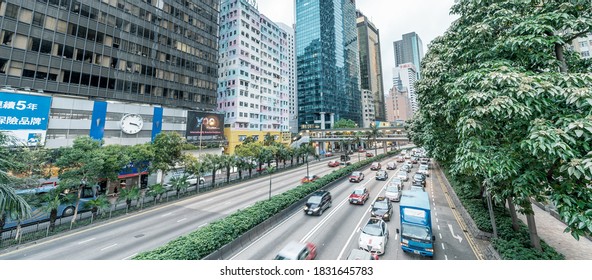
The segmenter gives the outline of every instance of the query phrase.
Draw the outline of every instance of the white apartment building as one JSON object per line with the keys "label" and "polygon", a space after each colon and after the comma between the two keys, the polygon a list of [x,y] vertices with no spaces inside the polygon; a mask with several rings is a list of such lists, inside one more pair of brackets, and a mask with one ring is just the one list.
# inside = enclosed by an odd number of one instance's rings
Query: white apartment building
{"label": "white apartment building", "polygon": [[375,123],[375,112],[374,93],[371,91],[363,88],[362,93],[362,101],[363,113],[362,111],[363,127],[365,128],[369,128],[371,124]]}
{"label": "white apartment building", "polygon": [[419,108],[417,101],[417,97],[415,89],[415,83],[417,80],[417,74],[415,65],[411,63],[405,63],[393,68],[393,85],[401,91],[404,91],[404,89],[407,89],[410,104],[412,110],[411,115],[415,114]]}
{"label": "white apartment building", "polygon": [[[288,93],[289,98],[288,102],[289,112],[289,131],[293,133],[298,133],[298,118],[297,114],[298,110],[297,79],[296,58],[295,51],[295,29],[283,23],[277,23],[280,28],[284,31],[284,38],[287,43],[287,47],[283,45],[280,47],[286,49],[282,53],[282,78],[287,79]],[[284,66],[287,67],[284,74]]]}
{"label": "white apartment building", "polygon": [[218,85],[217,96],[218,110],[225,113],[225,135],[230,143],[226,152],[232,153],[235,147],[243,141],[246,137],[251,136],[261,140],[265,134],[269,133],[279,138],[280,133],[288,133],[289,127],[289,81],[286,74],[290,72],[287,60],[291,48],[287,33],[276,24],[260,13],[255,6],[254,1],[240,0],[222,0],[220,14]]}

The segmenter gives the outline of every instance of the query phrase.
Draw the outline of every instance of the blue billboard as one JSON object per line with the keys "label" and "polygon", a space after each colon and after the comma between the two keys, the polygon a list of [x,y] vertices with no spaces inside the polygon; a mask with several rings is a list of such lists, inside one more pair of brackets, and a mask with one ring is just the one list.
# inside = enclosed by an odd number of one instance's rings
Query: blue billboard
{"label": "blue billboard", "polygon": [[51,97],[4,92],[0,91],[0,130],[12,131],[17,130],[47,130],[48,119],[51,103]]}

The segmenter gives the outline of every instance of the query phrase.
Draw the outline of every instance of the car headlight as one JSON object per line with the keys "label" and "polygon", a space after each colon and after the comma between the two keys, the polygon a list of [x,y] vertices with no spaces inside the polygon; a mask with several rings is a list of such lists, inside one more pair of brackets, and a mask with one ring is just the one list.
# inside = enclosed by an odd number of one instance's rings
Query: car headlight
{"label": "car headlight", "polygon": [[308,210],[308,207],[306,206],[305,205],[304,210]]}
{"label": "car headlight", "polygon": [[383,217],[389,217],[389,214],[384,214]]}
{"label": "car headlight", "polygon": [[373,216],[377,215],[375,213],[375,212],[372,211],[371,214]]}
{"label": "car headlight", "polygon": [[425,250],[429,252],[432,252],[433,254],[433,248],[426,248]]}
{"label": "car headlight", "polygon": [[403,239],[402,237],[401,242],[401,244],[404,245],[408,245],[408,240],[407,239]]}

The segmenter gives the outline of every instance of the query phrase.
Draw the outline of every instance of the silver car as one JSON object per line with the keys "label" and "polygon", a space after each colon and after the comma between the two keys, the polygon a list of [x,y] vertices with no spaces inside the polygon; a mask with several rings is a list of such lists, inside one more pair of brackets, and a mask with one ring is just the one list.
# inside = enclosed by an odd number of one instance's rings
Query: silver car
{"label": "silver car", "polygon": [[401,194],[401,185],[397,184],[389,184],[386,189],[385,194],[385,195],[389,200],[398,202],[399,200],[400,202]]}
{"label": "silver car", "polygon": [[401,179],[403,181],[408,181],[408,173],[405,171],[399,171],[397,174],[397,178]]}

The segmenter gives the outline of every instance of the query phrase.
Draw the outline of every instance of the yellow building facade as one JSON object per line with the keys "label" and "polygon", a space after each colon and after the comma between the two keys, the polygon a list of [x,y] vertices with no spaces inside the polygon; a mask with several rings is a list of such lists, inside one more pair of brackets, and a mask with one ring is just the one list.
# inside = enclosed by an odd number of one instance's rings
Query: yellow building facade
{"label": "yellow building facade", "polygon": [[224,134],[228,142],[228,147],[223,151],[227,154],[234,154],[236,147],[241,144],[246,138],[250,136],[254,138],[259,142],[263,142],[264,138],[267,133],[275,137],[276,142],[280,142],[286,145],[290,145],[291,133],[288,131],[281,132],[279,131],[259,131],[243,130],[239,130],[228,128],[224,128]]}

